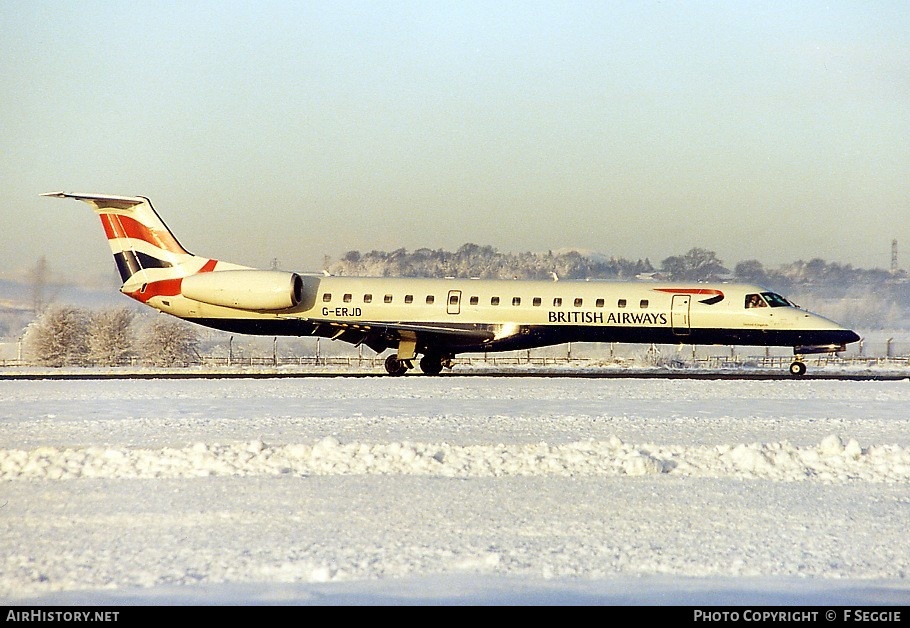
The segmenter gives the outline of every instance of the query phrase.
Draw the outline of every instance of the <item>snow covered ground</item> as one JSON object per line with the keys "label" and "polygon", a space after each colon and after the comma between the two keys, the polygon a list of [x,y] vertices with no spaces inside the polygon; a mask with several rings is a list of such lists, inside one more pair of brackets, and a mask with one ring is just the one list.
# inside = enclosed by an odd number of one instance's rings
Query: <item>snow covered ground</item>
{"label": "snow covered ground", "polygon": [[409,377],[180,380],[0,381],[0,601],[15,604],[717,604],[905,605],[910,603],[910,381],[784,381],[450,377]]}

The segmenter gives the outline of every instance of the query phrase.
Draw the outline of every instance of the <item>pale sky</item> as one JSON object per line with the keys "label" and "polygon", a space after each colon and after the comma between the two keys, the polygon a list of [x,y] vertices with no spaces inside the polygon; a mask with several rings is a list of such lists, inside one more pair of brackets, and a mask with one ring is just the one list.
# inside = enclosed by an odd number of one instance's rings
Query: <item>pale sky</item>
{"label": "pale sky", "polygon": [[0,4],[0,148],[0,276],[20,274],[44,254],[53,272],[113,276],[114,266],[99,223],[84,203],[38,197],[54,190],[148,196],[184,246],[195,254],[266,268],[275,257],[286,270],[320,270],[326,255],[336,258],[348,250],[456,248],[468,241],[510,252],[578,249],[634,259],[649,257],[654,264],[697,246],[713,250],[728,267],[753,258],[769,266],[815,257],[864,268],[889,268],[892,240],[897,238],[902,268],[910,263],[910,3],[896,2],[494,1],[123,2],[6,0]]}

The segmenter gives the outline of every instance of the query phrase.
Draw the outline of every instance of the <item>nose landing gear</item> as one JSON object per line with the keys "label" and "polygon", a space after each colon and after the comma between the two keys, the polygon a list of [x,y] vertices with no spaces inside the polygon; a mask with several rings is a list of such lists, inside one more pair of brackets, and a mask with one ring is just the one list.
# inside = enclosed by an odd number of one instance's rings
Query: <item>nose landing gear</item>
{"label": "nose landing gear", "polygon": [[797,357],[789,366],[789,374],[795,377],[799,377],[803,376],[806,372],[807,367],[801,358]]}

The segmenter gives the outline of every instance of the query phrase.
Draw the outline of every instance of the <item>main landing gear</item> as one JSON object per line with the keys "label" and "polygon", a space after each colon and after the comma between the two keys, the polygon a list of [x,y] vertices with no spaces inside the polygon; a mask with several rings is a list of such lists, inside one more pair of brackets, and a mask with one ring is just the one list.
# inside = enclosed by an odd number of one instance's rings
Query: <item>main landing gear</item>
{"label": "main landing gear", "polygon": [[453,364],[452,360],[452,356],[429,353],[421,357],[419,364],[423,373],[429,375],[437,375],[441,372],[443,368],[447,368],[451,369]]}
{"label": "main landing gear", "polygon": [[396,376],[404,375],[408,369],[412,368],[411,362],[408,360],[399,360],[397,354],[391,354],[385,361],[385,367],[389,375]]}
{"label": "main landing gear", "polygon": [[[435,354],[426,354],[420,359],[419,364],[421,371],[427,375],[436,375],[440,374],[443,368],[451,368],[452,364],[452,360],[451,356],[447,356]],[[405,374],[408,370],[413,368],[412,360],[400,360],[397,354],[393,354],[386,358],[385,364],[385,368],[388,373],[393,376],[400,376]]]}

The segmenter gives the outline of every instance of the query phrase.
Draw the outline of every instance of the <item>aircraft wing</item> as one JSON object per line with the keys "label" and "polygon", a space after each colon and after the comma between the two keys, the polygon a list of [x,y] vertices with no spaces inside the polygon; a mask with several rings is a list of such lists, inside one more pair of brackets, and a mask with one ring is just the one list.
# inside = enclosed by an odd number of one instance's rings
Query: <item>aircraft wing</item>
{"label": "aircraft wing", "polygon": [[492,341],[495,336],[494,331],[487,327],[472,326],[468,327],[461,327],[432,324],[368,321],[344,321],[329,319],[307,319],[315,326],[313,334],[354,343],[355,345],[364,344],[379,352],[391,346],[399,340],[410,337],[423,344],[431,344],[437,346],[476,344]]}

